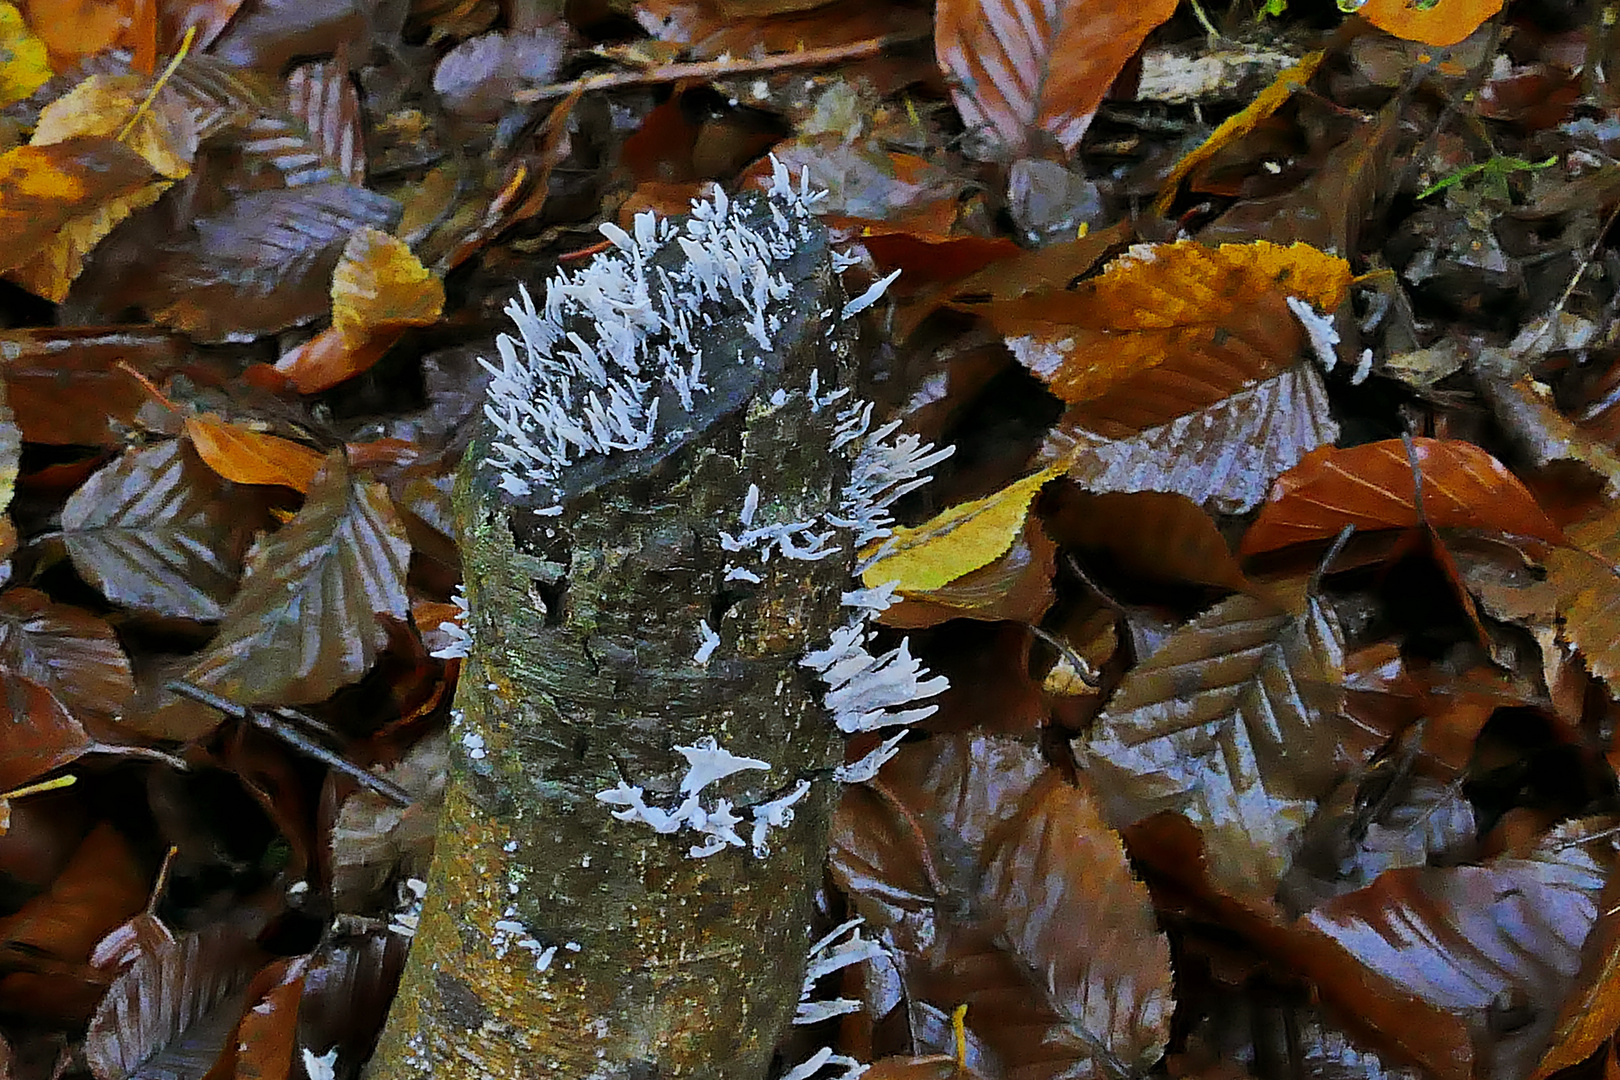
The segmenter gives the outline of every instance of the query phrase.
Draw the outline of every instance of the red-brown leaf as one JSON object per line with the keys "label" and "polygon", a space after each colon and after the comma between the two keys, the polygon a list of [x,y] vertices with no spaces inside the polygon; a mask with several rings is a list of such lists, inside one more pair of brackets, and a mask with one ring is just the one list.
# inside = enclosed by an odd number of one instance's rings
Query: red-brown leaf
{"label": "red-brown leaf", "polygon": [[1141,3],[1114,3],[1101,0],[942,0],[936,6],[935,52],[941,68],[959,85],[951,92],[965,123],[1007,159],[1028,156],[1037,145],[1037,132],[1051,137],[1067,151],[1074,151],[1111,84],[1148,34],[1175,11],[1175,0],[1147,0]]}
{"label": "red-brown leaf", "polygon": [[1530,537],[1562,545],[1563,533],[1542,511],[1524,485],[1488,452],[1467,442],[1418,438],[1411,440],[1422,486],[1422,513],[1420,518],[1413,467],[1403,440],[1389,440],[1343,449],[1327,447],[1317,450],[1277,480],[1259,516],[1242,541],[1241,552],[1253,555],[1294,544],[1333,538],[1348,524],[1362,530],[1416,527],[1422,520],[1437,528],[1460,527]]}

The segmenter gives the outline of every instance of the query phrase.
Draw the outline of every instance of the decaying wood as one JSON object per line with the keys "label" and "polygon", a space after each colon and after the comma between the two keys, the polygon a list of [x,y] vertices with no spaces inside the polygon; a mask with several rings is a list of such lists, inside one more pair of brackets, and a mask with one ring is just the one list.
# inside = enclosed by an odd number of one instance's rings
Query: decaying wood
{"label": "decaying wood", "polygon": [[[834,509],[849,464],[828,448],[834,410],[814,408],[803,391],[815,370],[821,386],[848,385],[848,341],[836,327],[843,300],[820,225],[784,271],[792,283],[775,349],[762,366],[738,364],[716,372],[688,439],[654,453],[611,455],[580,471],[560,517],[539,516],[515,505],[485,463],[490,427],[464,461],[455,503],[474,643],[459,680],[454,761],[427,898],[404,980],[369,1076],[375,1080],[550,1077],[607,1080],[689,1077],[762,1080],[799,995],[814,885],[819,881],[834,783],[815,783],[788,827],[771,830],[767,856],[732,846],[706,858],[691,858],[692,834],[660,835],[642,822],[616,820],[597,795],[623,781],[646,788],[648,803],[674,804],[685,763],[675,749],[711,736],[732,753],[768,760],[772,770],[740,773],[724,783],[740,814],[835,766],[842,745],[819,702],[814,674],[799,665],[808,643],[822,642],[836,623],[854,552],[813,561],[778,558],[750,564],[762,582],[727,581],[718,530],[733,530],[751,483],[775,504],[807,517]],[[706,356],[748,352],[748,338],[733,314],[702,333]],[[695,661],[705,620],[724,642],[705,664]]]}

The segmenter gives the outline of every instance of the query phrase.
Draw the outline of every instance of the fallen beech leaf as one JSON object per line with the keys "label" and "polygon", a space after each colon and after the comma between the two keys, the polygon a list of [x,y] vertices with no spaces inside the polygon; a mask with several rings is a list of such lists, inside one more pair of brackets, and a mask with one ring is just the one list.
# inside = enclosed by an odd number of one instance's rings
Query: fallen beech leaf
{"label": "fallen beech leaf", "polygon": [[917,596],[942,587],[990,563],[1011,547],[1022,530],[1030,506],[1042,487],[1060,471],[1051,466],[986,497],[949,508],[921,526],[895,529],[893,536],[872,549],[890,551],[862,572],[862,581],[870,588],[895,582],[900,593]]}
{"label": "fallen beech leaf", "polygon": [[114,227],[135,212],[153,204],[176,181],[189,175],[200,140],[192,112],[175,91],[165,87],[147,104],[150,80],[138,75],[111,76],[94,75],[42,109],[31,145],[48,146],[83,137],[112,137],[142,156],[155,175],[150,182],[117,198],[101,201],[62,227],[52,242],[10,273],[14,280],[46,298],[60,303],[83,268],[86,256]]}
{"label": "fallen beech leaf", "polygon": [[377,615],[406,619],[410,604],[403,584],[410,546],[384,485],[353,479],[340,453],[333,453],[311,487],[303,507],[289,523],[254,546],[240,588],[222,617],[219,633],[185,678],[242,704],[317,702],[360,678],[369,669],[388,636]]}
{"label": "fallen beech leaf", "polygon": [[1175,12],[1175,0],[1151,0],[1125,4],[1086,0],[942,0],[936,7],[935,51],[939,66],[954,83],[951,94],[966,127],[975,132],[1003,159],[1027,158],[1036,149],[1038,132],[1050,136],[1071,153],[1078,145],[1104,95],[1146,36]]}
{"label": "fallen beech leaf", "polygon": [[1427,4],[1419,0],[1367,0],[1364,4],[1355,9],[1357,14],[1385,32],[1401,38],[1439,47],[1448,47],[1461,42],[1502,9],[1504,0],[1440,0]]}
{"label": "fallen beech leaf", "polygon": [[1586,955],[1578,981],[1577,991],[1567,996],[1561,1009],[1551,1042],[1530,1080],[1544,1080],[1560,1070],[1580,1064],[1607,1043],[1620,1025],[1620,950],[1616,949],[1616,932],[1620,927],[1619,913],[1610,907],[1603,911],[1583,950]]}
{"label": "fallen beech leaf", "polygon": [[224,479],[237,483],[255,485],[281,485],[305,494],[324,461],[323,456],[311,448],[271,434],[257,431],[224,420],[212,414],[199,414],[187,418],[184,425],[186,435],[202,461]]}
{"label": "fallen beech leaf", "polygon": [[1123,828],[1164,809],[1182,813],[1203,833],[1210,878],[1229,895],[1270,898],[1288,865],[1296,836],[1343,769],[1351,765],[1343,745],[1350,732],[1341,715],[1344,645],[1334,611],[1315,596],[1301,596],[1290,609],[1241,593],[1226,600],[1171,635],[1159,649],[1128,674],[1089,735],[1074,744],[1116,828]]}
{"label": "fallen beech leaf", "polygon": [[368,226],[351,234],[332,279],[333,324],[330,329],[282,357],[274,367],[302,394],[321,392],[367,369],[381,357],[407,327],[431,325],[441,314],[445,297],[442,282],[428,271],[401,240]]}
{"label": "fallen beech leaf", "polygon": [[352,184],[364,185],[367,171],[359,93],[351,77],[347,57],[340,52],[340,57],[302,64],[289,74],[287,80],[288,109],[309,132],[311,144],[326,165]]}
{"label": "fallen beech leaf", "polygon": [[170,440],[149,448],[130,451],[95,474],[67,499],[60,522],[68,554],[79,573],[113,602],[169,616],[209,621],[220,618],[223,602],[236,587],[239,563],[233,535],[240,522],[232,520],[232,506],[223,499],[218,479],[201,464],[181,440]]}
{"label": "fallen beech leaf", "polygon": [[53,76],[45,45],[26,24],[21,13],[13,3],[0,3],[0,57],[5,57],[0,62],[0,108],[28,97]]}
{"label": "fallen beech leaf", "polygon": [[[1336,899],[1302,917],[1300,950],[1294,957],[1333,1005],[1378,1026],[1383,1037],[1441,1076],[1528,1076],[1555,1024],[1556,1006],[1572,987],[1584,943],[1599,914],[1598,903],[1614,857],[1606,841],[1608,820],[1567,822],[1546,835],[1528,857],[1499,857],[1484,865],[1393,870],[1382,874],[1370,887]],[[1475,1061],[1471,1072],[1466,1048],[1461,1059],[1438,1038],[1430,1011],[1462,1019],[1473,1036]],[[1389,1004],[1375,1022],[1367,999],[1374,994]]]}
{"label": "fallen beech leaf", "polygon": [[[835,815],[830,860],[833,875],[893,954],[908,1000],[947,1011],[965,1002],[970,1066],[979,1043],[989,1048],[1002,1067],[989,1076],[1101,1076],[1105,1059],[1122,1075],[1140,1075],[1158,1059],[1169,1033],[1171,978],[1167,941],[1157,929],[1148,895],[1132,873],[1118,836],[1103,823],[1087,792],[1070,785],[1043,763],[1035,747],[1009,738],[942,736],[904,747],[873,784],[848,786]],[[954,1050],[948,1025],[941,1032],[911,1031],[920,1052]]]}
{"label": "fallen beech leaf", "polygon": [[124,36],[130,28],[135,5],[127,0],[25,0],[22,6],[30,25],[49,50],[52,70],[58,72],[73,70],[80,60],[121,44],[129,44]]}
{"label": "fallen beech leaf", "polygon": [[1144,491],[1091,494],[1075,491],[1072,485],[1064,485],[1050,514],[1045,515],[1046,528],[1062,546],[1104,551],[1123,571],[1157,581],[1193,583],[1239,591],[1249,584],[1212,518],[1183,494]]}
{"label": "fallen beech leaf", "polygon": [[293,1064],[297,1049],[298,1017],[310,956],[274,960],[258,973],[248,987],[235,1026],[215,1063],[215,1068],[235,1080],[286,1080],[293,1075]]}
{"label": "fallen beech leaf", "polygon": [[152,400],[147,389],[121,365],[132,367],[154,383],[160,383],[185,358],[188,345],[178,335],[148,327],[129,326],[105,328],[73,328],[39,327],[0,331],[0,350],[7,358],[3,373],[10,405],[25,441],[57,445],[82,445],[121,448],[140,408]]}
{"label": "fallen beech leaf", "polygon": [[197,1058],[209,1063],[219,1054],[241,1011],[244,988],[253,973],[251,945],[235,927],[220,924],[199,932],[180,935],[175,944],[142,956],[109,987],[85,1035],[85,1054],[97,1080],[125,1080],[129,1077],[192,1074],[185,1063]]}
{"label": "fallen beech leaf", "polygon": [[111,138],[81,137],[45,146],[20,146],[0,155],[0,233],[8,240],[0,254],[0,270],[8,273],[28,264],[41,251],[52,249],[63,231],[146,186],[154,174],[148,162],[134,151]]}
{"label": "fallen beech leaf", "polygon": [[[1100,440],[1093,432],[1127,430],[1144,412],[1151,415],[1178,407],[1117,392],[1069,411],[1052,437],[1053,447],[1072,444],[1058,452],[1072,479],[1088,490],[1098,492],[1175,492],[1216,513],[1244,513],[1263,501],[1273,480],[1339,435],[1320,373],[1308,360],[1253,386],[1232,393],[1213,404],[1135,433]],[[1166,389],[1175,385],[1174,380],[1164,379]]]}
{"label": "fallen beech leaf", "polygon": [[[0,665],[5,671],[31,679],[48,689],[67,707],[78,712],[111,715],[121,713],[136,692],[131,666],[111,626],[104,620],[80,608],[54,602],[46,594],[30,588],[11,588],[0,594]],[[0,782],[0,788],[15,786]]]}
{"label": "fallen beech leaf", "polygon": [[45,686],[21,674],[0,671],[0,723],[6,724],[7,737],[0,753],[0,793],[9,793],[35,781],[43,775],[76,759],[93,744],[81,724]]}
{"label": "fallen beech leaf", "polygon": [[215,214],[195,220],[182,238],[164,248],[147,278],[122,283],[112,294],[114,302],[139,305],[152,311],[157,320],[211,341],[234,335],[275,332],[319,314],[329,303],[328,278],[352,232],[366,224],[386,228],[398,220],[399,206],[393,200],[368,189],[337,182],[318,182],[296,187],[249,192],[234,199]]}
{"label": "fallen beech leaf", "polygon": [[357,343],[379,329],[432,325],[442,312],[445,298],[443,284],[425,268],[404,242],[376,228],[364,227],[350,235],[332,280],[333,326],[349,343]]}
{"label": "fallen beech leaf", "polygon": [[1620,635],[1615,634],[1620,622],[1620,505],[1610,503],[1600,514],[1567,530],[1571,546],[1552,551],[1547,563],[1548,579],[1557,594],[1557,606],[1564,636],[1579,648],[1589,671],[1613,685],[1620,676]]}
{"label": "fallen beech leaf", "polygon": [[0,1006],[13,1013],[80,1024],[101,998],[104,984],[86,963],[97,942],[108,932],[144,907],[148,892],[146,875],[129,843],[110,823],[102,822],[79,843],[66,867],[52,880],[48,890],[31,898],[15,912],[0,919],[0,948],[10,955],[28,955],[60,962],[42,971],[14,970],[0,977]]}
{"label": "fallen beech leaf", "polygon": [[1296,64],[1285,69],[1246,107],[1220,124],[1202,144],[1181,159],[1163,181],[1153,210],[1161,215],[1167,213],[1181,182],[1199,166],[1239,139],[1247,135],[1292,97],[1294,92],[1309,82],[1326,53],[1319,50],[1302,57]]}
{"label": "fallen beech leaf", "polygon": [[1299,543],[1331,539],[1348,524],[1363,530],[1417,527],[1423,520],[1435,528],[1470,528],[1533,538],[1562,545],[1565,536],[1543,512],[1523,484],[1487,451],[1464,441],[1415,438],[1412,449],[1422,478],[1422,514],[1420,519],[1412,465],[1403,440],[1387,440],[1344,449],[1321,447],[1276,481],[1265,506],[1242,540],[1240,551],[1247,556]]}
{"label": "fallen beech leaf", "polygon": [[902,601],[876,616],[883,625],[906,628],[933,626],[953,618],[967,618],[985,621],[1009,621],[1026,625],[1038,623],[1056,598],[1051,582],[1056,568],[1056,549],[1037,521],[1026,521],[1009,548],[987,564],[927,593],[906,593]]}
{"label": "fallen beech leaf", "polygon": [[1070,404],[1089,402],[1115,390],[1134,398],[1164,375],[1153,370],[1164,365],[1171,376],[1185,367],[1226,374],[1224,378],[1202,378],[1203,385],[1178,388],[1177,412],[1158,412],[1156,423],[1212,404],[1249,382],[1275,375],[1295,363],[1305,336],[1284,301],[1293,296],[1324,312],[1335,311],[1347,293],[1350,277],[1347,261],[1302,244],[1284,246],[1262,241],[1209,248],[1190,240],[1168,245],[1138,245],[1075,289],[977,308],[1002,335],[1018,361],[1050,385],[1052,392]]}

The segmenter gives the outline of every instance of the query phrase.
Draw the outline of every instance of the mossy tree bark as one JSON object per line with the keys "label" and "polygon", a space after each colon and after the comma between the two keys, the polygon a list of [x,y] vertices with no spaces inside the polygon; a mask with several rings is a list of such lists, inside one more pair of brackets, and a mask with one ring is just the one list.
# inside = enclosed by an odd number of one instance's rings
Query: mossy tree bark
{"label": "mossy tree bark", "polygon": [[[733,530],[751,483],[764,492],[760,513],[801,521],[836,509],[849,464],[828,446],[835,416],[804,393],[814,370],[822,387],[848,385],[849,341],[837,321],[843,300],[819,225],[785,271],[794,291],[782,305],[778,346],[762,365],[734,364],[711,380],[715,389],[691,433],[655,453],[622,454],[592,463],[559,517],[542,517],[513,505],[476,444],[464,462],[455,502],[474,642],[461,673],[453,738],[457,745],[425,907],[398,998],[367,1075],[374,1080],[485,1078],[628,1080],[682,1077],[763,1080],[799,996],[814,889],[820,879],[834,782],[815,782],[788,827],[771,830],[768,856],[731,846],[707,858],[689,857],[693,834],[660,835],[643,822],[616,820],[596,795],[625,781],[646,788],[648,804],[673,805],[686,763],[674,749],[711,735],[730,752],[766,760],[772,769],[737,774],[724,783],[739,812],[791,790],[798,779],[827,778],[843,746],[819,701],[818,683],[798,661],[838,624],[853,552],[814,561],[750,557],[760,583],[727,582],[719,529]],[[733,311],[704,333],[705,356],[736,356],[748,341]],[[704,621],[720,633],[722,644],[704,665],[695,661]]]}

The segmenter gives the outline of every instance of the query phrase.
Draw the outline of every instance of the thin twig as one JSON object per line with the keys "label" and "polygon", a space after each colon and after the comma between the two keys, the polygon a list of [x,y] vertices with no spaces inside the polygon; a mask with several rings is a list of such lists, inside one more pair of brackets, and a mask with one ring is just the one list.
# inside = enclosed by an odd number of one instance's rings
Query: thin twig
{"label": "thin twig", "polygon": [[724,58],[716,60],[667,64],[634,71],[598,74],[567,82],[518,91],[512,96],[517,103],[531,103],[580,93],[633,86],[654,85],[690,79],[706,80],[766,73],[801,67],[815,67],[868,58],[895,46],[922,39],[917,34],[894,34],[847,44],[773,54],[758,58]]}
{"label": "thin twig", "polygon": [[191,683],[177,680],[167,684],[166,689],[212,708],[239,722],[253,725],[280,739],[299,752],[353,779],[358,783],[379,795],[403,806],[411,806],[415,801],[412,795],[399,786],[364,769],[308,738],[283,716],[292,715],[313,727],[319,727],[314,721],[291,710],[277,707],[275,715],[268,711],[242,706]]}

